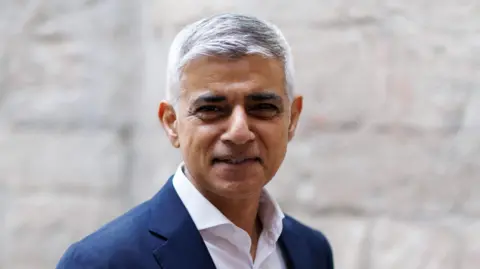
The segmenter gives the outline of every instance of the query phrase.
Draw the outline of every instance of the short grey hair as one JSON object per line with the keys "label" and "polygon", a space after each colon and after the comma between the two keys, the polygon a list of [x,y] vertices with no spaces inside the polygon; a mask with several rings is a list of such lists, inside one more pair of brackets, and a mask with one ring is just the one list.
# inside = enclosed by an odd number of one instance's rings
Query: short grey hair
{"label": "short grey hair", "polygon": [[166,87],[166,99],[175,104],[180,96],[180,82],[184,66],[190,61],[201,56],[215,56],[231,58],[238,58],[248,55],[257,54],[265,57],[279,59],[284,66],[285,84],[287,94],[290,100],[293,100],[294,90],[294,70],[291,49],[286,39],[278,27],[269,22],[251,16],[227,13],[213,16],[202,19],[186,26],[177,34],[172,43],[169,51],[167,68]]}

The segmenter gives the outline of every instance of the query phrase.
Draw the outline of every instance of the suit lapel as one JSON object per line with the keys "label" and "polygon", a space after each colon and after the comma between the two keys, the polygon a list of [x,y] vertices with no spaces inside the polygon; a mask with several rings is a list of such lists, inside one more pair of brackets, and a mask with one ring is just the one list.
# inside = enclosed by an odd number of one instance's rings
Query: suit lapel
{"label": "suit lapel", "polygon": [[283,228],[282,233],[279,239],[280,245],[283,251],[287,265],[287,268],[292,269],[297,269],[310,268],[309,264],[310,258],[308,252],[310,248],[309,247],[306,241],[304,241],[303,237],[298,235],[295,231],[293,224],[289,218],[285,217],[283,221]]}
{"label": "suit lapel", "polygon": [[[176,192],[173,186],[171,177],[160,191],[151,199],[150,213],[151,215],[149,229],[152,235],[160,239],[162,243],[152,252],[161,269],[189,269],[194,268],[211,269],[215,269],[215,265],[201,236],[194,223]],[[309,268],[309,262],[311,258],[308,252],[310,248],[304,238],[296,233],[294,223],[286,216],[283,221],[283,230],[279,240],[280,245],[283,251],[287,265],[289,269],[298,269]]]}
{"label": "suit lapel", "polygon": [[163,244],[154,250],[153,254],[161,268],[166,269],[189,269],[194,268],[211,269],[215,269],[215,266],[199,232],[172,185],[172,176],[156,196],[152,198],[150,232],[154,235],[163,239]]}

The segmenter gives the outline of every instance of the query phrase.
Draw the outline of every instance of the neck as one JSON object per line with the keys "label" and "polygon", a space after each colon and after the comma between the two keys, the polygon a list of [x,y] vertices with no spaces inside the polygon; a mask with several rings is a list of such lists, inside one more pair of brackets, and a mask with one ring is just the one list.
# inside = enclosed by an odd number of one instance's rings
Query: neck
{"label": "neck", "polygon": [[262,224],[258,216],[258,211],[260,195],[256,196],[253,198],[238,200],[230,199],[222,197],[210,197],[204,194],[207,199],[216,207],[233,223],[238,227],[244,230],[250,236],[251,242],[250,254],[253,260],[255,260],[258,242],[262,229]]}
{"label": "neck", "polygon": [[255,237],[257,233],[258,220],[257,222],[260,194],[253,197],[249,197],[248,199],[233,199],[222,197],[204,194],[208,200],[234,224],[238,227],[242,229],[250,235],[250,237]]}
{"label": "neck", "polygon": [[183,171],[187,177],[202,195],[208,200],[227,218],[234,224],[248,233],[254,243],[259,237],[257,218],[259,206],[261,191],[248,197],[241,199],[236,199],[217,195],[211,192],[209,192],[200,187],[192,177],[188,170],[184,169]]}
{"label": "neck", "polygon": [[251,250],[250,250],[252,258],[255,259],[256,247],[261,233],[262,227],[261,221],[258,218],[258,214],[261,192],[261,191],[246,198],[238,199],[220,196],[199,187],[185,168],[184,172],[187,177],[202,195],[208,200],[227,218],[238,227],[246,232],[251,237]]}

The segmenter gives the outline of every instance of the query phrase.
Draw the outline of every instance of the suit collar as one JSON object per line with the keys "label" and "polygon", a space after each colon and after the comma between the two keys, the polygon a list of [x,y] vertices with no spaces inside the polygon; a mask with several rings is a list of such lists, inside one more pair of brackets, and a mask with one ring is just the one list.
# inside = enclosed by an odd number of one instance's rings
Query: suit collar
{"label": "suit collar", "polygon": [[[175,190],[172,183],[173,175],[163,187],[151,200],[149,229],[151,233],[163,239],[163,244],[154,250],[153,254],[162,269],[187,269],[192,268],[215,269],[215,266],[199,232],[180,199]],[[298,235],[295,228],[295,224],[287,215],[283,220],[283,229],[279,239],[279,242],[284,254],[285,261],[290,269],[297,269],[308,268],[309,255],[306,250],[310,249],[307,243],[302,236]]]}
{"label": "suit collar", "polygon": [[149,231],[165,241],[152,253],[162,269],[182,269],[197,268],[214,269],[215,266],[199,232],[177,194],[172,183],[172,176],[161,190],[151,199]]}

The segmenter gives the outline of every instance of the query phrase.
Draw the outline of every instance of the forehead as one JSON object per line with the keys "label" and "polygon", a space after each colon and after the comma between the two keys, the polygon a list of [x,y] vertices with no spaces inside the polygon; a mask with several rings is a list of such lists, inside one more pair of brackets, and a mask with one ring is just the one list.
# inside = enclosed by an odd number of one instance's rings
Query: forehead
{"label": "forehead", "polygon": [[267,90],[282,96],[286,95],[285,90],[285,79],[283,65],[281,61],[256,55],[249,55],[244,57],[236,59],[230,59],[218,57],[201,57],[191,61],[184,68],[181,80],[182,95],[188,97],[203,93],[207,91],[227,96],[244,96],[253,93]]}

